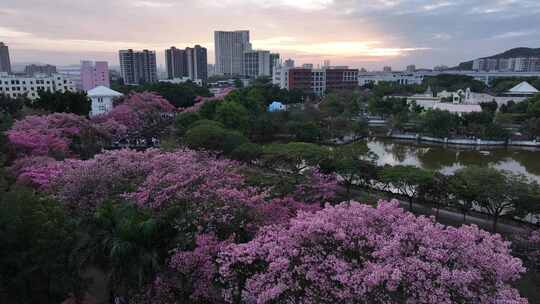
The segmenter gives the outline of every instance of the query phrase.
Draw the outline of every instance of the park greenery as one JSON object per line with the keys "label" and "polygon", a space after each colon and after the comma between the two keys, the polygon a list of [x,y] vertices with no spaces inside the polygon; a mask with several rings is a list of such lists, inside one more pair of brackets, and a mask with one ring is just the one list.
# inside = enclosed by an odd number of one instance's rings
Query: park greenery
{"label": "park greenery", "polygon": [[[488,105],[482,113],[460,118],[441,111],[422,111],[403,102],[364,92],[329,92],[324,99],[278,89],[261,78],[251,86],[237,89],[221,100],[205,100],[190,96],[205,94],[191,88],[162,86],[173,95],[146,87],[124,95],[106,115],[88,118],[63,97],[45,96],[51,105],[40,102],[30,105],[23,100],[0,97],[0,240],[4,245],[0,251],[0,303],[58,303],[68,298],[90,302],[90,287],[97,280],[105,282],[108,295],[134,303],[426,303],[526,303],[530,291],[515,288],[522,275],[538,266],[540,236],[537,231],[522,235],[523,254],[516,258],[506,235],[494,234],[466,224],[465,217],[481,214],[492,219],[491,232],[497,232],[502,220],[518,220],[529,214],[540,213],[540,185],[519,175],[489,168],[467,167],[450,176],[411,166],[377,166],[377,159],[361,138],[371,131],[362,113],[383,111],[396,128],[413,128],[412,121],[422,131],[437,137],[464,134],[501,138],[496,111]],[[463,225],[447,226],[437,223],[440,210],[463,213]],[[168,142],[167,149],[144,146],[124,150],[114,143],[135,140]],[[287,105],[287,111],[268,112],[268,105],[277,99]],[[435,209],[433,218],[417,214],[420,205]],[[530,99],[523,114],[536,115],[535,99]],[[409,210],[401,209],[399,200],[404,201]],[[392,197],[398,200],[377,200],[381,197]],[[506,111],[512,114],[513,104]]]}

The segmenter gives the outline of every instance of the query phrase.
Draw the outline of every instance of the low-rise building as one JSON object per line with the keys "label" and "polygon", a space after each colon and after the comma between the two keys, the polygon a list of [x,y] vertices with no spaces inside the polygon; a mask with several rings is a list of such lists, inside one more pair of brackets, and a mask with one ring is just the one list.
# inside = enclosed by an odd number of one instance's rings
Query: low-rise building
{"label": "low-rise building", "polygon": [[393,82],[404,85],[422,84],[424,77],[423,73],[399,72],[360,72],[358,75],[358,82],[360,86],[365,86],[371,84],[377,84],[380,82]]}
{"label": "low-rise building", "polygon": [[512,88],[507,92],[505,94],[506,96],[513,97],[519,97],[528,98],[533,96],[539,93],[538,89],[537,89],[525,81],[524,81]]}
{"label": "low-rise building", "polygon": [[101,115],[105,114],[113,109],[114,105],[113,100],[124,95],[105,86],[98,86],[88,91],[87,94],[91,101],[91,112],[88,114],[91,116]]}
{"label": "low-rise building", "polygon": [[480,105],[476,104],[465,104],[443,103],[438,103],[433,106],[433,109],[445,111],[447,111],[451,113],[457,114],[460,116],[466,114],[478,112],[482,112],[482,109]]}
{"label": "low-rise building", "polygon": [[317,96],[324,96],[328,90],[353,90],[358,88],[358,69],[351,69],[344,67],[326,67],[318,69],[294,68],[288,69],[287,81],[287,85],[282,87],[290,90],[297,89],[302,91],[307,94],[313,94]]}
{"label": "low-rise building", "polygon": [[10,75],[6,73],[0,73],[0,94],[14,98],[21,97],[26,97],[32,100],[37,99],[40,91],[55,92],[61,92],[63,93],[68,91],[75,92],[76,88],[72,80],[65,76],[58,74],[49,75],[39,74],[32,76],[22,76]]}
{"label": "low-rise building", "polygon": [[167,79],[159,80],[159,82],[164,83],[179,84],[188,82],[192,82],[200,86],[204,85],[203,84],[203,80],[201,79],[196,79],[194,80],[189,77],[181,77],[183,78],[179,78]]}
{"label": "low-rise building", "polygon": [[33,76],[36,74],[44,74],[49,75],[56,74],[57,72],[56,66],[52,65],[40,65],[33,64],[25,66],[25,74],[28,76]]}

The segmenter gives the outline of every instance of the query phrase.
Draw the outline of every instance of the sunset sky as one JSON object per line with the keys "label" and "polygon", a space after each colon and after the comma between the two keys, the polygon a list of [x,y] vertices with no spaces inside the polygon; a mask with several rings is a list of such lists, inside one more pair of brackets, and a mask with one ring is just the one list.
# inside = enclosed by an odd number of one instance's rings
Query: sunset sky
{"label": "sunset sky", "polygon": [[10,45],[12,62],[37,62],[61,65],[77,63],[82,59],[107,60],[114,65],[118,63],[117,50],[128,48],[157,50],[159,65],[164,64],[163,53],[165,48],[172,46],[183,47],[200,44],[209,49],[209,63],[213,63],[213,30],[250,30],[253,47],[280,52],[283,58],[291,57],[299,63],[311,62],[317,64],[328,58],[334,64],[380,69],[383,65],[391,65],[398,70],[409,64],[430,68],[439,64],[452,66],[466,60],[494,54],[517,46],[540,47],[540,0],[449,0],[445,1],[405,0],[221,0],[214,1],[197,0],[0,0],[0,40]]}

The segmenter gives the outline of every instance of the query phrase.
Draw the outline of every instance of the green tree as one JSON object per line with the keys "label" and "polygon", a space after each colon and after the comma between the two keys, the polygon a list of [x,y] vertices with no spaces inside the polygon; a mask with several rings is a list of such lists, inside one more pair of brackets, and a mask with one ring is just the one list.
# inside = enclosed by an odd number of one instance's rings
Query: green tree
{"label": "green tree", "polygon": [[474,92],[482,92],[486,91],[487,87],[484,82],[475,79],[471,76],[451,74],[441,74],[441,75],[425,77],[423,83],[424,86],[426,87],[430,86],[435,92],[439,92],[444,90],[451,91],[456,91],[460,89],[469,88]]}
{"label": "green tree", "polygon": [[290,133],[294,135],[297,141],[308,142],[318,142],[322,135],[322,131],[320,127],[316,123],[312,121],[305,122],[301,122],[290,120],[292,121],[287,122],[286,126]]}
{"label": "green tree", "polygon": [[311,166],[318,166],[323,160],[327,159],[329,155],[329,149],[314,144],[298,142],[292,142],[285,144],[271,144],[264,147],[263,150],[262,159],[265,165],[272,168],[286,170],[296,175],[298,175],[303,170]]}
{"label": "green tree", "polygon": [[345,185],[347,197],[350,198],[351,188],[356,185],[360,186],[369,187],[372,180],[376,179],[377,175],[377,168],[375,162],[377,158],[376,154],[372,153],[365,142],[359,142],[338,147],[331,152],[329,167],[338,174],[342,179],[342,184]]}
{"label": "green tree", "polygon": [[321,111],[327,116],[332,117],[342,116],[349,117],[357,116],[360,110],[359,102],[360,98],[359,93],[352,91],[337,91],[328,94],[325,96],[320,106]]}
{"label": "green tree", "polygon": [[204,123],[202,124],[195,125],[186,132],[184,139],[184,143],[189,147],[193,149],[200,149],[223,152],[227,154],[231,152],[239,146],[249,141],[247,138],[237,131],[224,129],[216,123]]}
{"label": "green tree", "polygon": [[393,105],[393,99],[389,98],[384,98],[376,96],[371,96],[368,101],[368,109],[370,113],[375,115],[379,115],[384,118],[392,113]]}
{"label": "green tree", "polygon": [[210,102],[205,102],[201,107],[199,111],[200,116],[205,119],[211,120],[215,118],[216,111],[218,104],[222,101],[208,101]]}
{"label": "green tree", "polygon": [[225,101],[218,104],[216,111],[215,119],[223,124],[227,128],[233,129],[237,130],[241,132],[246,132],[248,127],[249,120],[249,116],[248,112],[245,107],[238,103],[231,101]]}
{"label": "green tree", "polygon": [[0,253],[0,291],[7,296],[7,303],[60,303],[71,293],[81,296],[84,290],[84,283],[79,273],[79,265],[72,254],[72,250],[76,245],[78,238],[76,231],[76,223],[72,217],[68,215],[59,202],[39,195],[30,190],[22,188],[14,188],[8,192],[2,193],[0,200],[0,239],[2,243]]}
{"label": "green tree", "polygon": [[29,102],[29,100],[23,97],[19,97],[15,99],[3,94],[0,94],[0,113],[5,113],[18,118],[25,104]]}
{"label": "green tree", "polygon": [[380,173],[379,178],[382,183],[386,184],[388,189],[395,189],[400,194],[408,197],[410,210],[412,211],[414,200],[419,197],[420,189],[424,186],[432,181],[433,177],[433,173],[423,169],[412,166],[405,166],[400,165],[396,166],[385,166]]}
{"label": "green tree", "polygon": [[177,134],[180,136],[184,135],[188,128],[194,123],[199,120],[201,120],[201,117],[199,113],[195,112],[185,112],[177,115],[175,121],[175,126]]}
{"label": "green tree", "polygon": [[526,134],[531,138],[534,139],[540,137],[540,117],[536,118],[531,118],[526,121],[522,127],[522,131]]}
{"label": "green tree", "polygon": [[530,193],[529,189],[537,189],[537,186],[528,182],[526,176],[513,174],[506,172],[501,172],[493,168],[471,166],[458,171],[455,175],[458,179],[458,186],[453,188],[455,193],[458,198],[465,198],[483,208],[492,218],[492,230],[496,233],[498,220],[501,216],[515,214],[525,206],[530,198],[536,197],[536,191]]}
{"label": "green tree", "polygon": [[499,124],[493,123],[487,125],[483,127],[482,137],[483,139],[504,140],[508,139],[510,135],[510,132]]}
{"label": "green tree", "polygon": [[39,98],[33,101],[28,101],[27,105],[32,108],[37,109],[41,109],[50,112],[59,112],[72,113],[83,116],[88,116],[91,109],[91,102],[85,92],[73,92],[67,91],[63,93],[61,92],[57,92],[39,91]]}
{"label": "green tree", "polygon": [[165,260],[173,246],[171,242],[174,234],[171,225],[163,223],[152,217],[150,213],[130,204],[107,202],[99,207],[86,225],[87,238],[78,248],[78,254],[87,258],[87,263],[98,265],[109,273],[108,283],[112,296],[125,296],[139,291],[153,280],[156,273],[161,270]]}
{"label": "green tree", "polygon": [[436,211],[435,215],[435,219],[438,220],[441,207],[447,206],[451,201],[450,197],[451,197],[449,189],[449,178],[446,176],[438,172],[434,172],[431,180],[427,183],[423,184],[419,186],[419,197],[425,201],[425,203],[429,204],[435,207]]}
{"label": "green tree", "polygon": [[251,143],[245,143],[235,148],[232,152],[232,158],[250,164],[260,158],[263,152],[263,148],[260,145]]}
{"label": "green tree", "polygon": [[536,117],[540,117],[540,97],[536,97],[532,99],[531,99],[528,104],[527,113],[531,116]]}
{"label": "green tree", "polygon": [[450,111],[432,110],[431,109],[422,114],[421,119],[421,129],[426,133],[432,136],[443,138],[450,137],[451,131],[457,129],[459,121],[458,120],[458,116],[449,112]]}

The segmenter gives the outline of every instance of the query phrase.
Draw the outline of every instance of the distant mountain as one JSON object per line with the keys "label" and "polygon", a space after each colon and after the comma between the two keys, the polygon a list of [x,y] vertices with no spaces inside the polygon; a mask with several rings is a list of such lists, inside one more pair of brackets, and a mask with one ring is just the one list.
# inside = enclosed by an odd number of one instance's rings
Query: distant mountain
{"label": "distant mountain", "polygon": [[[540,57],[540,48],[532,48],[520,47],[518,48],[514,48],[504,52],[492,56],[479,58],[480,59],[502,59],[506,58],[527,57]],[[473,60],[469,61],[463,62],[456,67],[451,69],[458,70],[472,70]]]}

